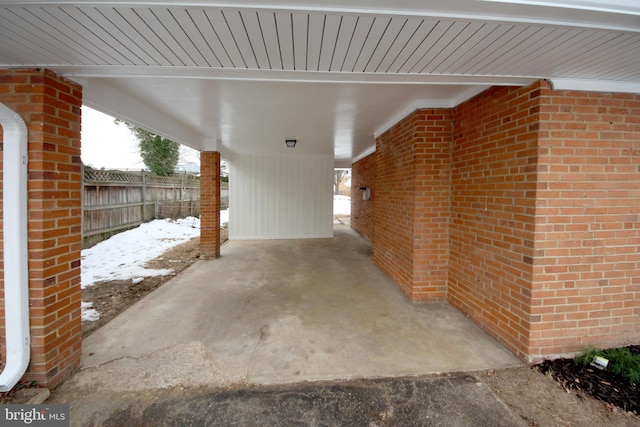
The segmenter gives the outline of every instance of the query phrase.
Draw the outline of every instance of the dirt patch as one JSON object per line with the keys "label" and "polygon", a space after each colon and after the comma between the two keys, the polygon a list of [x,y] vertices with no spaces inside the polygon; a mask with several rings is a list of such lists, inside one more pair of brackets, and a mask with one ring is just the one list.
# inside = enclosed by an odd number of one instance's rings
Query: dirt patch
{"label": "dirt patch", "polygon": [[[640,414],[640,390],[637,384],[632,384],[629,379],[625,378],[621,375],[613,373],[608,370],[601,370],[589,365],[580,365],[570,358],[543,362],[537,367],[541,372],[549,375],[559,382],[567,390],[573,391],[578,394],[588,394],[608,404],[616,406],[626,411]],[[640,354],[640,346],[629,346],[630,353],[636,355]]]}
{"label": "dirt patch", "polygon": [[614,427],[633,426],[640,426],[640,418],[616,406],[596,399],[584,392],[576,390],[568,389],[549,375],[544,374],[535,367],[523,367],[517,368],[493,371],[488,371],[478,374],[479,378],[492,389],[496,396],[504,402],[510,409],[530,426],[543,427],[610,426]]}
{"label": "dirt patch", "polygon": [[200,254],[199,245],[199,238],[194,238],[187,242],[177,246],[167,252],[160,257],[148,263],[145,267],[156,269],[170,269],[174,273],[164,276],[145,277],[142,281],[135,283],[131,280],[123,280],[100,282],[82,290],[82,300],[94,303],[93,307],[101,315],[97,321],[82,321],[82,327],[83,337],[87,337],[91,333],[107,323],[130,306],[191,265],[198,259]]}
{"label": "dirt patch", "polygon": [[[132,280],[120,281],[111,281],[101,282],[82,290],[82,301],[93,302],[93,307],[101,315],[97,321],[82,321],[83,339],[105,324],[139,300],[196,262],[200,258],[199,238],[194,238],[189,241],[177,246],[166,252],[161,256],[147,263],[144,267],[154,269],[168,269],[173,271],[171,275],[148,277],[134,284]],[[228,236],[226,227],[221,232],[221,242],[225,242]]]}

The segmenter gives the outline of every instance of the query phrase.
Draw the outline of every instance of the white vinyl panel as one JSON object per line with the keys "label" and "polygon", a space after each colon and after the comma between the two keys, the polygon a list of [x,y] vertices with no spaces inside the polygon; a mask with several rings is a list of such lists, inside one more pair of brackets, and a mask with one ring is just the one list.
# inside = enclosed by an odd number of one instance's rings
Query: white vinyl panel
{"label": "white vinyl panel", "polygon": [[109,32],[99,25],[95,20],[78,8],[65,8],[65,13],[78,22],[82,22],[82,25],[93,35],[94,43],[103,47],[103,50],[116,59],[119,65],[130,65],[136,63],[132,58],[128,51],[124,49],[122,44],[115,38],[113,34]]}
{"label": "white vinyl panel", "polygon": [[242,57],[224,16],[221,11],[214,11],[206,9],[205,13],[218,37],[225,51],[229,57],[232,63],[235,68],[246,68],[247,66]]}
{"label": "white vinyl panel", "polygon": [[625,51],[625,55],[624,59],[617,58],[604,63],[599,64],[597,71],[596,77],[593,76],[593,72],[591,71],[583,73],[582,78],[598,78],[602,79],[604,75],[610,80],[614,80],[618,79],[622,80],[629,79],[637,80],[640,76],[640,44],[636,44],[635,47],[629,48]]}
{"label": "white vinyl panel", "polygon": [[268,57],[264,38],[258,17],[257,12],[253,11],[248,11],[246,12],[241,12],[242,19],[246,29],[252,49],[256,59],[258,68],[263,69],[271,69],[272,67]]}
{"label": "white vinyl panel", "polygon": [[180,44],[166,26],[155,13],[149,9],[143,8],[133,10],[146,27],[150,29],[149,38],[153,33],[153,39],[158,46],[158,49],[162,51],[174,66],[194,66],[195,62]]}
{"label": "white vinyl panel", "polygon": [[[435,22],[429,21],[422,21],[421,24],[411,36],[404,47],[403,46],[389,67],[385,72],[394,73],[398,73],[401,68],[404,67],[407,62],[412,59],[412,66],[421,57],[413,58],[417,55],[421,55],[427,50],[429,45],[425,42],[432,33],[436,32],[443,33],[451,24],[449,21],[444,23],[440,21]],[[386,70],[381,67],[382,72]]]}
{"label": "white vinyl panel", "polygon": [[[415,19],[408,19],[393,42],[389,47],[383,58],[375,70],[377,72],[386,72],[405,49],[417,30],[423,26],[427,27],[430,25],[421,20]],[[416,48],[415,47],[405,55],[408,56]],[[400,18],[394,18],[395,22]],[[436,23],[433,23],[430,28]]]}
{"label": "white vinyl panel", "polygon": [[[576,40],[584,32],[581,30],[569,30],[534,51],[529,48],[529,54],[518,62],[510,61],[507,66],[503,67],[500,71],[501,73],[510,75],[515,69],[522,69],[522,64],[533,64],[536,68],[542,66],[545,70],[549,66],[553,66],[553,61],[549,60],[555,49],[557,49],[564,44],[571,41],[572,39]],[[486,72],[493,74],[496,67],[488,67]],[[530,66],[524,69],[531,68]]]}
{"label": "white vinyl panel", "polygon": [[319,71],[329,71],[330,69],[334,51],[335,48],[342,17],[338,15],[326,15],[325,20],[320,57],[318,68]]}
{"label": "white vinyl panel", "polygon": [[498,25],[494,26],[486,25],[487,28],[493,28],[493,30],[483,38],[478,40],[478,43],[470,49],[464,54],[454,58],[454,62],[446,65],[447,72],[453,74],[459,74],[461,68],[470,66],[468,65],[476,63],[489,54],[497,42],[510,31],[514,30],[515,26],[511,25]]}
{"label": "white vinyl panel", "polygon": [[[41,41],[29,32],[23,31],[19,26],[15,25],[15,20],[8,19],[8,14],[0,13],[0,37],[4,40],[15,40],[25,49],[19,57],[32,58],[34,53],[47,60],[51,64],[60,64],[62,56],[56,55],[56,51],[52,48],[48,49],[40,47]],[[32,64],[33,60],[25,59],[25,64]],[[5,49],[6,45],[1,48]]]}
{"label": "white vinyl panel", "polygon": [[[438,59],[439,63],[438,65],[435,61],[421,72],[440,74],[449,73],[451,68],[455,68],[455,65],[460,58],[468,58],[470,54],[477,53],[478,50],[482,50],[482,46],[486,44],[486,40],[490,35],[495,34],[496,30],[499,26],[494,24],[484,24],[471,34],[466,33],[467,39],[455,52],[449,52],[446,57]],[[465,37],[462,33],[460,37]],[[472,30],[472,28],[468,28],[467,30]]]}
{"label": "white vinyl panel", "polygon": [[152,23],[147,23],[138,15],[134,9],[106,9],[103,13],[111,21],[130,37],[133,42],[150,55],[154,62],[159,65],[182,65],[173,53],[158,37],[152,28],[157,21],[154,16]]}
{"label": "white vinyl panel", "polygon": [[294,57],[293,38],[292,15],[288,13],[276,13],[276,28],[277,28],[280,51],[283,67],[286,70],[294,70]]}
{"label": "white vinyl panel", "polygon": [[309,15],[308,44],[306,70],[317,71],[319,67],[320,54],[323,41],[323,36],[325,19],[325,15],[313,14]]}
{"label": "white vinyl panel", "polygon": [[[93,38],[87,38],[87,33],[86,28],[73,19],[59,8],[48,8],[44,9],[34,8],[30,11],[43,22],[51,28],[52,34],[56,34],[57,40],[64,40],[65,44],[79,52],[90,61],[96,64],[113,64],[114,59],[103,51],[100,47],[93,43]],[[57,28],[65,28],[68,29],[64,33]]]}
{"label": "white vinyl panel", "polygon": [[294,13],[292,16],[293,38],[294,62],[294,70],[306,70],[307,60],[307,52],[308,22],[309,16],[306,14]]}
{"label": "white vinyl panel", "polygon": [[[407,19],[401,18],[392,18],[390,21],[374,50],[371,54],[369,59],[363,71],[368,72],[375,72],[384,58],[385,58],[390,48],[399,35],[401,31],[407,23]],[[358,64],[356,64],[356,69],[359,69]]]}
{"label": "white vinyl panel", "polygon": [[247,68],[252,69],[257,69],[258,67],[256,57],[254,53],[241,15],[239,11],[228,11],[223,13],[234,40]]}
{"label": "white vinyl panel", "polygon": [[347,54],[349,47],[357,22],[357,18],[353,16],[346,16],[345,14],[342,18],[337,40],[330,68],[330,71],[341,71]]}
{"label": "white vinyl panel", "polygon": [[366,16],[359,16],[357,24],[353,36],[350,42],[346,57],[341,71],[347,71],[352,72],[359,57],[362,52],[364,45],[375,21],[375,18]]}
{"label": "white vinyl panel", "polygon": [[457,36],[467,28],[469,24],[466,22],[454,22],[443,31],[444,27],[437,26],[424,43],[400,70],[401,73],[419,72],[437,56],[440,52],[453,43]]}
{"label": "white vinyl panel", "polygon": [[381,18],[379,17],[374,20],[358,58],[354,66],[353,71],[358,72],[363,72],[371,60],[374,53],[379,46],[383,37],[385,34],[390,24],[391,20],[390,18]]}
{"label": "white vinyl panel", "polygon": [[129,9],[101,8],[100,11],[106,20],[121,34],[129,40],[128,44],[131,51],[144,61],[145,65],[164,65],[166,62],[156,51],[154,47],[145,40],[135,28],[131,26],[127,20],[123,18],[121,14],[126,14]]}
{"label": "white vinyl panel", "polygon": [[[185,65],[170,48],[165,42],[167,37],[163,39],[159,37],[155,30],[162,26],[158,21],[155,16],[144,9],[131,9],[131,13],[127,13],[127,22],[139,32],[145,41],[153,47],[151,48],[159,53],[157,57],[159,62],[162,62],[162,65]],[[142,15],[146,16],[148,20],[143,19]]]}
{"label": "white vinyl panel", "polygon": [[[613,72],[617,75],[617,71],[624,69],[628,65],[640,62],[640,49],[639,36],[636,35],[626,34],[625,39],[620,41],[613,47],[601,53],[596,57],[591,57],[584,60],[589,62],[581,64],[580,63],[572,64],[575,68],[567,71],[573,74],[580,73],[581,78],[596,78],[600,77],[604,74],[609,74]],[[635,66],[634,71],[627,75],[636,76],[640,75],[640,66]],[[625,59],[620,61],[619,55],[624,51]],[[588,65],[588,68],[583,68]]]}
{"label": "white vinyl panel", "polygon": [[[208,41],[198,26],[191,12],[185,9],[177,8],[171,10],[171,14],[184,33],[188,40],[180,41],[186,44],[193,53],[193,57],[198,59],[199,65],[213,67],[221,67],[221,62],[211,47]],[[202,63],[203,59],[207,63]],[[214,40],[218,38],[216,36]]]}
{"label": "white vinyl panel", "polygon": [[0,57],[5,64],[23,65],[32,63],[32,58],[27,53],[29,50],[18,37],[14,38],[12,33],[5,33],[0,23],[0,39],[7,41],[0,45]]}
{"label": "white vinyl panel", "polygon": [[239,156],[230,164],[230,219],[229,230],[231,239],[264,239],[332,237],[332,189],[333,159],[329,156]]}
{"label": "white vinyl panel", "polygon": [[[610,68],[610,61],[622,52],[627,52],[629,48],[632,48],[637,41],[631,34],[624,34],[617,39],[602,47],[596,52],[592,52],[573,62],[567,67],[567,71],[570,73],[582,72],[583,75],[594,71],[602,68],[603,67],[606,69]],[[614,43],[614,46],[609,46],[610,43]]]}
{"label": "white vinyl panel", "polygon": [[11,31],[23,36],[23,39],[37,50],[37,46],[48,46],[40,51],[49,51],[48,57],[53,56],[52,64],[74,63],[73,55],[69,53],[66,49],[59,48],[57,43],[53,42],[48,34],[21,17],[14,14],[13,10],[9,10],[7,14],[0,16],[0,21],[4,27]]}
{"label": "white vinyl panel", "polygon": [[446,43],[436,56],[425,63],[417,64],[416,69],[419,73],[433,73],[435,68],[452,57],[458,56],[461,52],[465,52],[467,48],[465,44],[469,43],[472,38],[476,36],[477,32],[482,28],[483,24],[475,23],[468,23],[461,32],[458,33],[453,39]]}
{"label": "white vinyl panel", "polygon": [[490,47],[484,56],[477,58],[477,61],[467,65],[460,70],[460,74],[482,74],[485,68],[494,65],[496,69],[501,69],[505,67],[505,63],[515,59],[515,55],[526,55],[533,45],[537,44],[538,36],[546,40],[553,38],[554,29],[545,29],[538,27],[532,27],[516,26],[505,34],[502,38],[503,42]]}
{"label": "white vinyl panel", "polygon": [[[592,46],[595,50],[599,44],[600,35],[596,33],[579,33],[565,43],[561,44],[555,50],[544,56],[544,63],[553,64],[553,69],[560,72],[564,68],[562,64],[574,59],[575,57],[584,52],[588,52]],[[504,73],[509,73],[515,70],[525,70],[532,75],[539,75],[548,71],[548,67],[542,68],[543,61],[529,61],[527,67],[523,66],[527,62],[523,61],[520,63],[512,63],[511,66],[504,69]],[[616,36],[610,33],[610,39]]]}
{"label": "white vinyl panel", "polygon": [[189,14],[211,50],[223,68],[233,68],[234,65],[224,47],[204,10],[200,9],[194,9],[189,11]]}
{"label": "white vinyl panel", "polygon": [[[186,31],[184,27],[193,27],[193,23],[184,10],[185,9],[168,9],[158,8],[153,10],[158,19],[193,62],[193,65],[203,67],[209,65]],[[194,35],[199,34],[197,30],[193,31],[188,31]],[[219,64],[216,59],[216,63]]]}
{"label": "white vinyl panel", "polygon": [[128,40],[130,38],[116,25],[102,13],[110,14],[114,11],[109,8],[87,8],[82,10],[101,30],[101,37],[110,42],[112,47],[120,52],[127,57],[127,59],[135,65],[148,65],[155,62],[154,60],[134,43],[130,43],[130,40],[124,43],[119,40]]}
{"label": "white vinyl panel", "polygon": [[275,14],[272,12],[258,12],[258,17],[263,36],[270,65],[272,69],[283,69],[283,65],[280,51],[280,47],[276,25]]}

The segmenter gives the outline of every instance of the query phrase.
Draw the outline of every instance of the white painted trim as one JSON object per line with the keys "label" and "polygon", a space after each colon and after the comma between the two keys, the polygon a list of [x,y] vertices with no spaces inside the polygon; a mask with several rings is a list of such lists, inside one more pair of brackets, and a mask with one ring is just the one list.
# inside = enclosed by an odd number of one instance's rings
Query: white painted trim
{"label": "white painted trim", "polygon": [[305,239],[328,238],[334,237],[332,232],[331,234],[321,235],[287,235],[279,236],[281,235],[271,236],[246,236],[238,237],[230,235],[229,240],[275,240],[282,240]]}
{"label": "white painted trim", "polygon": [[[469,88],[451,100],[451,104],[452,104],[451,108],[453,108],[490,88],[491,86],[482,85],[484,86],[477,85]],[[530,81],[529,83],[521,86],[525,86],[534,82],[535,81]]]}
{"label": "white painted trim", "polygon": [[27,198],[28,130],[21,117],[5,105],[0,104],[0,122],[3,132],[3,228],[4,276],[4,289],[6,344],[6,365],[0,377],[0,392],[10,391],[24,374],[29,364],[30,352],[28,267]]}
{"label": "white painted trim", "polygon": [[108,6],[169,7],[174,6],[277,11],[311,12],[419,17],[433,17],[447,19],[466,19],[520,23],[545,24],[638,32],[637,18],[640,14],[640,8],[636,0],[573,0],[555,1],[533,0],[458,0],[454,2],[442,2],[419,0],[404,0],[400,2],[390,2],[386,0],[331,0],[315,1],[293,0],[255,0],[236,3],[229,1],[179,0],[168,1],[148,0],[113,0],[109,1],[81,0],[26,0],[22,1],[10,0],[0,0],[0,5],[9,7],[42,6],[80,6],[99,7]]}
{"label": "white painted trim", "polygon": [[356,157],[354,159],[352,162],[352,164],[357,162],[363,159],[372,154],[376,151],[376,146],[374,142],[374,145],[368,149],[366,150]]}
{"label": "white painted trim", "polygon": [[640,83],[613,81],[587,80],[575,79],[553,78],[548,80],[550,80],[554,90],[567,90],[584,91],[603,92],[629,93],[640,94]]}
{"label": "white painted trim", "polygon": [[227,69],[203,67],[180,67],[92,66],[47,66],[52,70],[70,79],[79,81],[80,78],[155,77],[166,78],[190,78],[218,80],[285,82],[332,83],[393,84],[468,85],[499,86],[516,86],[525,85],[544,77],[538,76],[530,76],[512,77],[508,76],[474,75],[409,74],[396,73],[390,74],[381,73],[308,71],[233,69]]}
{"label": "white painted trim", "polygon": [[[107,81],[92,80],[88,85],[83,86],[83,92],[84,104],[96,110],[120,119],[153,132],[161,136],[191,147],[209,138],[204,136],[179,122],[174,118],[146,103],[142,102],[121,90]],[[120,109],[114,110],[104,107],[104,105],[117,105]],[[217,146],[213,147],[210,142],[207,146],[209,151],[217,151]],[[160,128],[173,130],[172,134],[168,134],[159,130]],[[130,117],[142,117],[138,122]]]}

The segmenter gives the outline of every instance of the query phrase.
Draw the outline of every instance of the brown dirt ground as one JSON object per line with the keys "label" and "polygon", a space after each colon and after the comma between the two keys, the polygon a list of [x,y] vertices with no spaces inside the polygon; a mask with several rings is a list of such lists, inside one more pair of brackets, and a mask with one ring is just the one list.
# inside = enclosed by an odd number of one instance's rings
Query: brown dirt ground
{"label": "brown dirt ground", "polygon": [[[606,426],[640,426],[640,417],[614,406],[595,399],[584,392],[568,389],[549,375],[544,374],[534,367],[525,366],[511,369],[484,371],[474,373],[478,378],[489,386],[497,397],[529,426],[549,427]],[[141,298],[174,276],[170,275],[161,277],[152,277],[134,285],[129,281],[118,281],[105,283],[83,290],[82,300],[93,302],[102,317],[97,322],[83,322],[83,336],[87,336]],[[172,268],[176,274],[193,264],[199,257],[199,239],[196,238],[171,250],[148,265],[153,268]],[[15,390],[9,393],[0,393],[0,404],[9,403],[21,403],[21,397],[25,393]],[[16,388],[29,388],[26,383]]]}

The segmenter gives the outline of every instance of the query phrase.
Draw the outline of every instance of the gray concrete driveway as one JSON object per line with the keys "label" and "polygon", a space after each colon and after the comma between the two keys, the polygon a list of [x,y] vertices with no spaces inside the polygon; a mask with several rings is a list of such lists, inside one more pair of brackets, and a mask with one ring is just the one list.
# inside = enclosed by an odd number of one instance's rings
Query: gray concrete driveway
{"label": "gray concrete driveway", "polygon": [[523,363],[447,303],[416,304],[411,302],[373,263],[371,245],[347,227],[338,226],[333,239],[232,241],[223,245],[221,259],[200,261],[130,308],[84,341],[82,370],[61,387],[74,391],[73,395],[145,393],[153,390],[239,387],[333,380],[417,376],[518,366]]}

